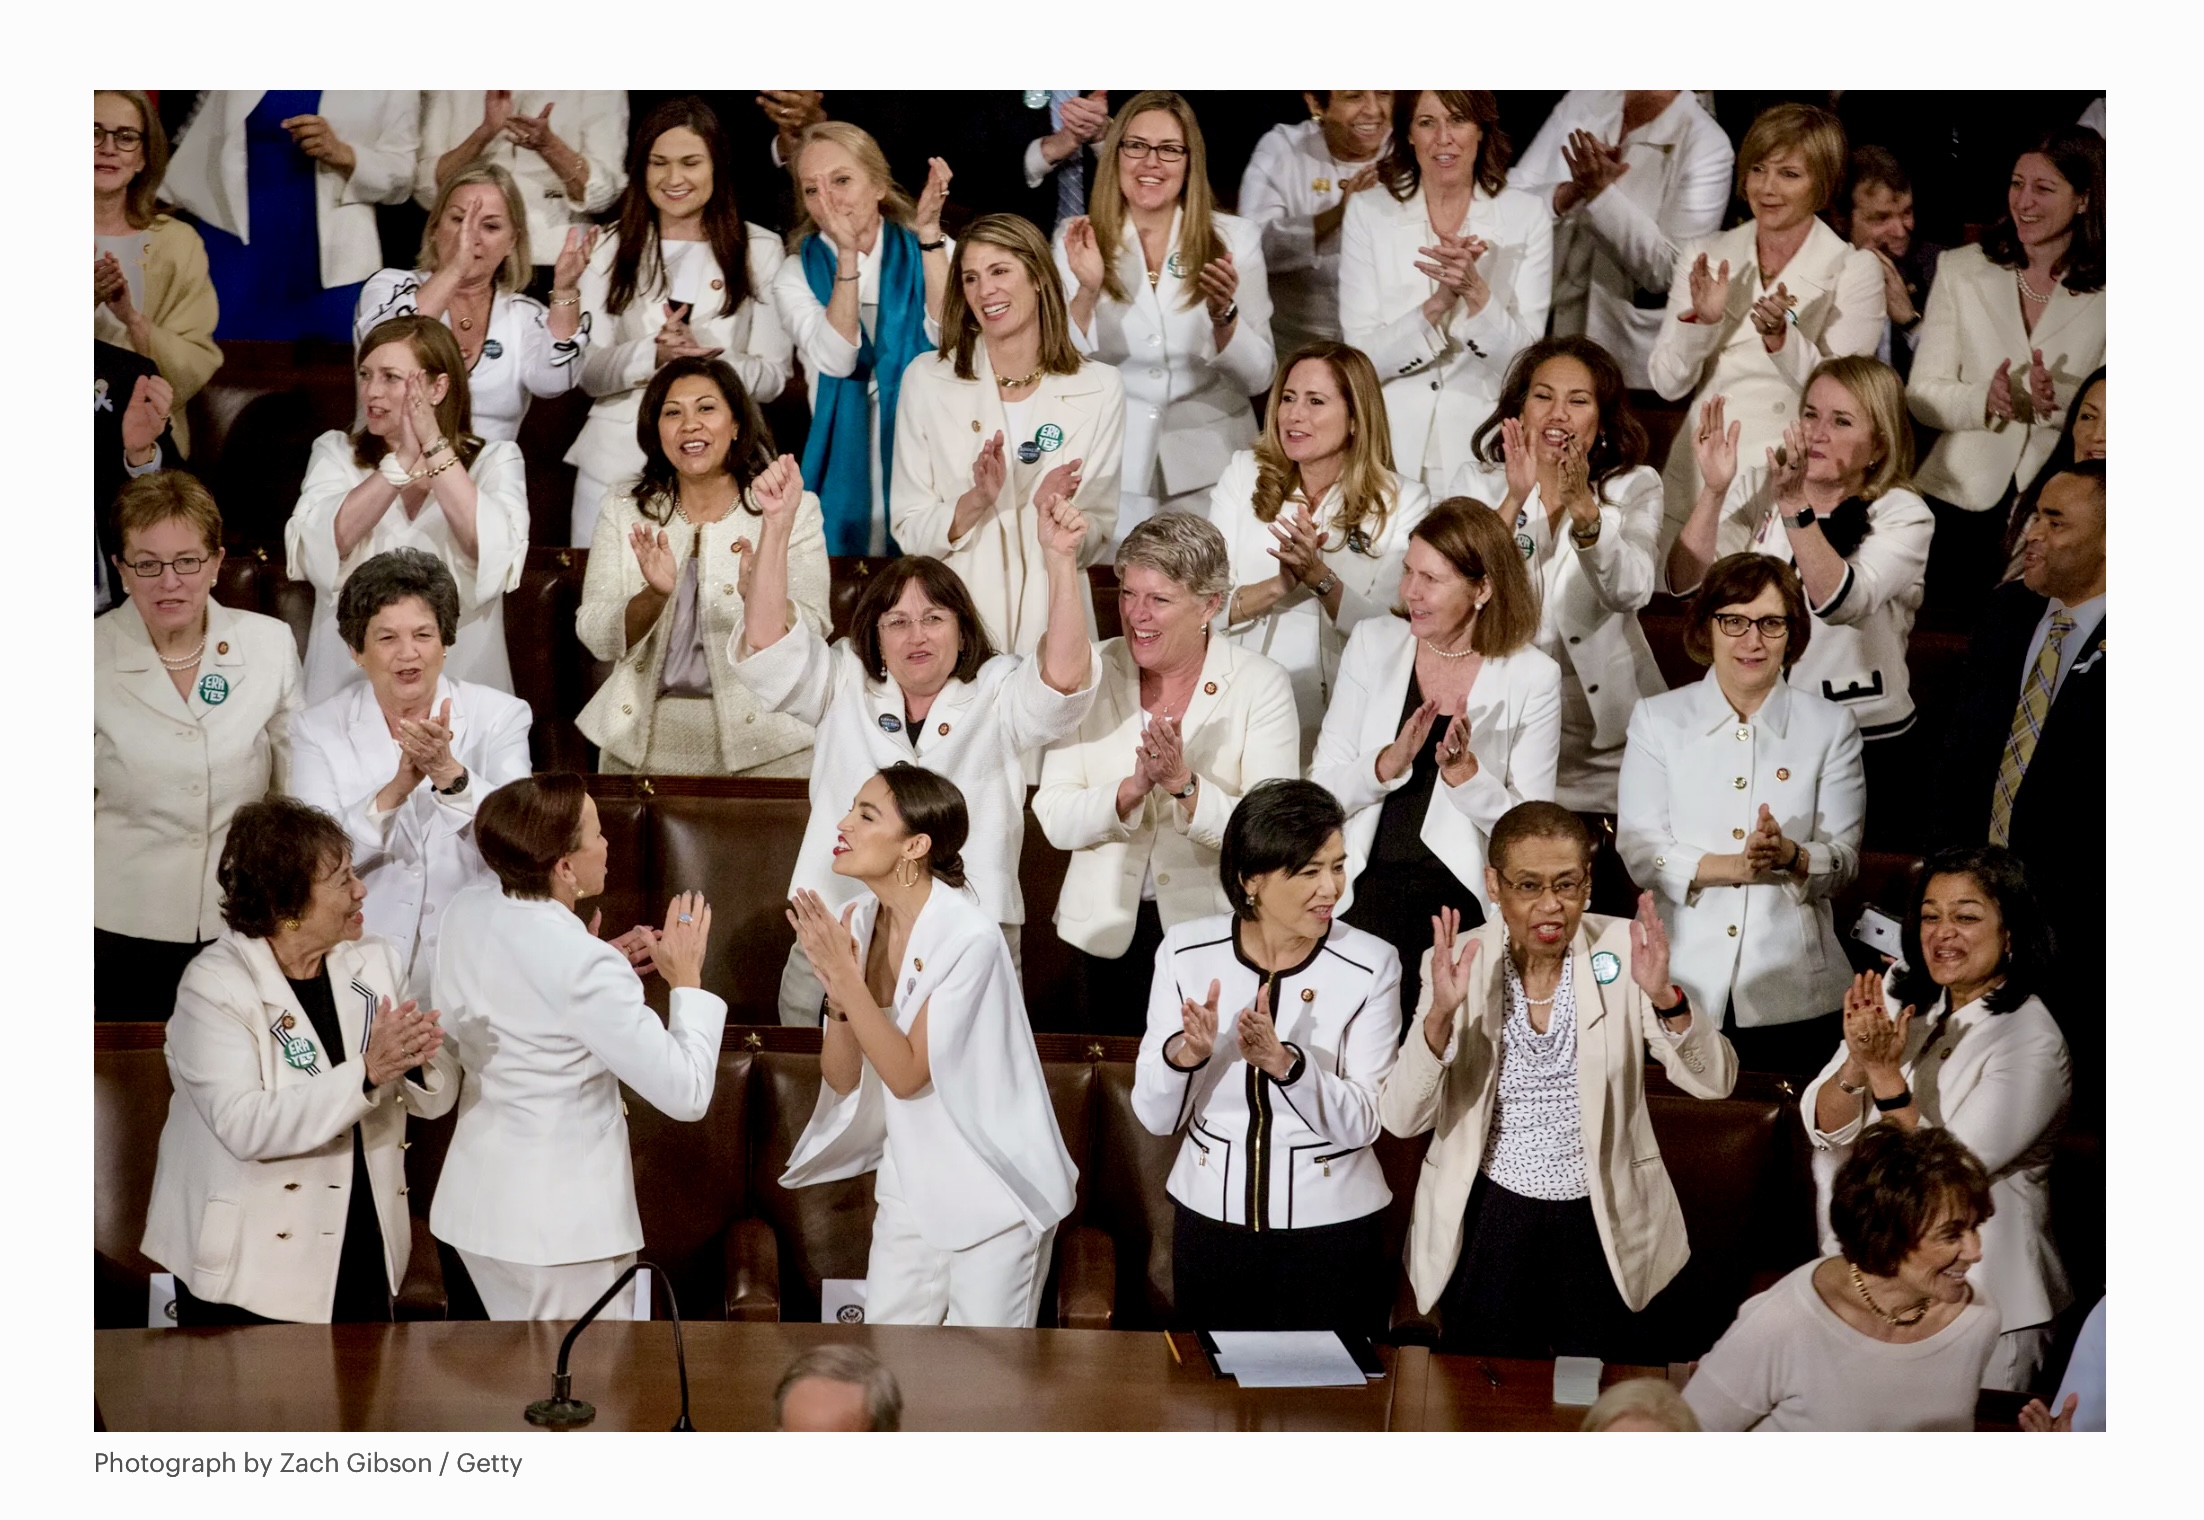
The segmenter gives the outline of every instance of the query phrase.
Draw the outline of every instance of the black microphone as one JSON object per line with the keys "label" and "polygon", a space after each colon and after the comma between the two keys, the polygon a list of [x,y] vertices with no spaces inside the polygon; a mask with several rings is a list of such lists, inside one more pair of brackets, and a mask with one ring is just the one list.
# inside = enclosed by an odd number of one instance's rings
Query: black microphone
{"label": "black microphone", "polygon": [[524,1411],[528,1423],[558,1431],[588,1425],[597,1415],[594,1404],[573,1398],[568,1363],[570,1351],[580,1333],[594,1321],[608,1302],[633,1279],[639,1268],[651,1267],[653,1282],[663,1289],[672,1324],[680,1393],[680,1413],[671,1430],[677,1432],[694,1432],[689,1413],[689,1392],[680,1314],[674,1288],[664,1271],[640,1258],[622,1273],[588,1309],[561,1341],[551,1398],[531,1402]]}

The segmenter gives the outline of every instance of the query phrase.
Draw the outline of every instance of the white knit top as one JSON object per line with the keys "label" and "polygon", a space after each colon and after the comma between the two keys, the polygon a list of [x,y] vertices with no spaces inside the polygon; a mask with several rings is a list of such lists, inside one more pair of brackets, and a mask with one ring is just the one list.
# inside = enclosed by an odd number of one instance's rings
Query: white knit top
{"label": "white knit top", "polygon": [[1498,1093],[1482,1169],[1492,1182],[1524,1197],[1563,1202],[1588,1196],[1578,1097],[1576,1021],[1573,988],[1573,957],[1564,958],[1545,1034],[1536,1033],[1529,1019],[1530,1005],[1512,956],[1503,953],[1509,1009],[1504,1023]]}

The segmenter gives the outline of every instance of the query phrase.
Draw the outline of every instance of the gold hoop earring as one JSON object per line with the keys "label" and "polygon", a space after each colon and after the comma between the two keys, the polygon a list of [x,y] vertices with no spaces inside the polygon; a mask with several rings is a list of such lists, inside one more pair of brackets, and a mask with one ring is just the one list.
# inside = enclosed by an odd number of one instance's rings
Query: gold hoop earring
{"label": "gold hoop earring", "polygon": [[916,886],[921,877],[921,872],[916,862],[908,857],[898,857],[895,868],[895,876],[898,883],[905,888]]}

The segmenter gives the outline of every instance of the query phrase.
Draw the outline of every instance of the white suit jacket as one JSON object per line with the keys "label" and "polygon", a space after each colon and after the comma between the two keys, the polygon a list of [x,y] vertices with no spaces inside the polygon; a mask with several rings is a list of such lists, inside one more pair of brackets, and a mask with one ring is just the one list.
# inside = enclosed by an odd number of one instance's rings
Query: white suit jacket
{"label": "white suit jacket", "polygon": [[[975,342],[972,381],[957,378],[952,358],[922,354],[905,369],[898,399],[890,508],[891,532],[904,553],[937,557],[958,573],[970,591],[991,641],[1003,652],[1029,656],[1039,648],[1046,629],[1049,593],[1039,540],[1035,492],[1049,471],[1076,458],[1085,461],[1073,503],[1088,517],[1088,529],[1077,558],[1082,568],[1101,560],[1115,533],[1126,413],[1124,386],[1114,367],[1089,359],[1076,375],[1045,375],[1029,400],[1028,431],[1012,437],[985,343]],[[993,509],[956,541],[949,536],[957,501],[972,485],[972,464],[982,446],[999,432],[1004,434],[1006,471]],[[1040,451],[1034,464],[1021,463],[1016,451],[1030,441]],[[1090,599],[1085,598],[1090,636],[1095,631]]]}
{"label": "white suit jacket", "polygon": [[[1736,1054],[1720,1032],[1720,1014],[1695,1004],[1690,1026],[1681,1036],[1669,1033],[1630,974],[1630,919],[1584,914],[1570,950],[1576,1005],[1578,1107],[1590,1203],[1605,1257],[1619,1294],[1633,1311],[1643,1308],[1682,1268],[1690,1255],[1685,1222],[1654,1133],[1644,1090],[1644,1071],[1649,1050],[1675,1086],[1698,1098],[1725,1098],[1736,1080]],[[1431,950],[1423,951],[1421,1003],[1409,1025],[1398,1062],[1379,1089],[1380,1112],[1385,1129],[1404,1138],[1434,1132],[1418,1177],[1405,1261],[1419,1309],[1429,1311],[1442,1294],[1461,1253],[1465,1207],[1483,1161],[1495,1114],[1509,1002],[1505,986],[1506,928],[1496,917],[1470,933],[1477,947],[1465,996],[1444,1055],[1433,1056],[1421,1024],[1432,1004]]]}
{"label": "white suit jacket", "polygon": [[532,712],[527,704],[492,688],[439,677],[431,712],[452,701],[453,756],[468,772],[468,787],[456,797],[441,796],[426,778],[391,812],[375,811],[375,797],[397,772],[400,753],[371,687],[360,682],[302,713],[295,733],[292,793],[340,821],[351,840],[354,869],[369,889],[364,908],[367,931],[387,942],[411,997],[427,999],[442,914],[458,891],[475,882],[493,880],[471,833],[475,810],[489,792],[532,773],[528,741]]}
{"label": "white suit jacket", "polygon": [[1341,204],[1343,183],[1375,161],[1343,162],[1333,158],[1320,120],[1308,120],[1276,125],[1256,143],[1240,184],[1236,213],[1260,228],[1273,307],[1272,331],[1279,360],[1307,342],[1340,338],[1338,303],[1339,231],[1320,244],[1313,229],[1316,216]]}
{"label": "white suit jacket", "polygon": [[[1761,463],[1766,448],[1780,443],[1784,427],[1794,422],[1807,375],[1822,359],[1847,354],[1874,355],[1886,320],[1881,265],[1870,252],[1853,248],[1817,217],[1803,244],[1772,283],[1764,287],[1757,266],[1757,223],[1752,221],[1679,249],[1667,304],[1647,366],[1653,387],[1670,401],[1691,397],[1686,426],[1679,429],[1666,465],[1667,517],[1661,544],[1670,545],[1690,512],[1700,481],[1693,444],[1700,407],[1712,395],[1726,396],[1726,421],[1740,423],[1739,461]],[[1730,269],[1730,297],[1722,323],[1711,325],[1678,320],[1691,312],[1690,271],[1703,248],[1712,273],[1726,259]],[[1783,347],[1769,354],[1749,318],[1752,305],[1780,283],[1797,301]]]}
{"label": "white suit jacket", "polygon": [[338,556],[333,524],[345,496],[370,473],[354,459],[351,436],[335,430],[316,438],[301,488],[301,497],[284,529],[288,576],[314,585],[315,607],[305,663],[305,701],[312,705],[365,678],[338,631],[337,604],[344,581],[368,558],[399,547],[423,549],[442,558],[458,585],[461,613],[456,640],[450,649],[446,674],[452,679],[478,682],[509,693],[512,682],[502,611],[504,594],[519,585],[529,539],[525,464],[516,443],[487,442],[468,471],[477,486],[477,556],[465,558],[433,494],[410,522],[395,501],[347,557]]}
{"label": "white suit jacket", "polygon": [[1200,681],[1180,723],[1186,762],[1200,781],[1191,820],[1178,800],[1151,791],[1131,819],[1121,819],[1116,806],[1117,785],[1133,773],[1135,749],[1143,729],[1138,668],[1123,637],[1100,645],[1101,674],[1095,700],[1075,734],[1054,744],[1043,757],[1033,809],[1051,845],[1072,852],[1054,921],[1063,940],[1100,958],[1121,957],[1132,940],[1147,871],[1155,871],[1158,912],[1165,928],[1230,908],[1217,877],[1222,834],[1240,797],[1261,780],[1299,777],[1299,729],[1290,679],[1276,663],[1213,635],[1207,645]]}
{"label": "white suit jacket", "polygon": [[[768,293],[785,257],[780,244],[767,230],[745,222],[744,254],[751,294],[732,314],[721,314],[724,278],[708,244],[690,245],[682,267],[692,268],[696,288],[669,289],[665,278],[644,279],[626,307],[616,313],[609,309],[610,286],[618,239],[614,229],[606,229],[585,268],[580,287],[581,309],[589,325],[590,344],[581,362],[581,381],[596,401],[564,460],[601,481],[615,482],[639,472],[644,461],[634,436],[641,395],[657,369],[656,337],[665,325],[667,300],[690,302],[689,328],[701,345],[717,348],[752,397],[762,405],[780,396],[794,370],[794,348]],[[648,276],[654,266],[647,256],[641,274]]]}
{"label": "white suit jacket", "polygon": [[[357,158],[349,176],[322,162],[314,164],[321,282],[325,288],[363,281],[383,264],[374,205],[402,203],[412,194],[419,137],[419,91],[321,91],[317,111]],[[208,91],[177,146],[161,188],[164,198],[249,244],[251,240],[247,175],[246,122],[264,92],[251,90]]]}
{"label": "white suit jacket", "polygon": [[[166,1059],[173,1090],[161,1139],[142,1249],[204,1299],[279,1320],[327,1323],[338,1273],[353,1179],[353,1126],[358,1124],[392,1292],[403,1281],[412,1246],[403,1154],[407,1113],[433,1119],[451,1108],[460,1074],[448,1043],[420,1073],[365,1091],[364,1040],[379,999],[405,1000],[401,974],[387,946],[372,937],[333,946],[324,960],[343,1037],[342,1064],[333,1064],[266,942],[226,930],[187,967],[166,1033]],[[312,1071],[285,1058],[277,1027],[288,1017],[290,1038],[307,1042]]]}
{"label": "white suit jacket", "polygon": [[[1348,636],[1365,619],[1386,614],[1396,595],[1409,534],[1430,510],[1430,494],[1418,479],[1395,474],[1392,478],[1395,496],[1381,531],[1365,545],[1352,545],[1331,525],[1343,502],[1337,484],[1316,504],[1313,515],[1326,529],[1323,559],[1341,586],[1337,619],[1325,613],[1322,601],[1307,586],[1296,586],[1261,616],[1225,627],[1225,632],[1238,646],[1277,662],[1289,672],[1302,730],[1301,752],[1304,768],[1311,759]],[[1252,508],[1258,473],[1253,449],[1237,452],[1211,494],[1207,516],[1227,542],[1234,587],[1252,585],[1276,577],[1281,564],[1270,552],[1279,543],[1270,526],[1257,519]],[[1280,515],[1290,517],[1299,509],[1291,498],[1280,506]]]}
{"label": "white suit jacket", "polygon": [[[1831,899],[1855,877],[1864,812],[1864,783],[1858,727],[1849,710],[1781,681],[1749,722],[1739,720],[1711,670],[1700,682],[1641,700],[1631,719],[1619,787],[1618,847],[1634,881],[1652,892],[1671,939],[1671,973],[1695,1005],[1717,1019],[1731,1002],[1740,1027],[1775,1026],[1839,1009],[1851,971],[1835,929]],[[1773,882],[1691,887],[1702,855],[1740,852],[1764,803],[1788,838],[1799,842],[1810,862],[1804,883],[1788,872]]]}
{"label": "white suit jacket", "polygon": [[[1929,294],[1908,384],[1908,407],[1917,420],[1943,431],[1915,477],[1924,493],[1979,512],[1999,504],[2009,485],[2028,486],[2053,451],[2072,400],[2082,382],[2106,361],[2105,291],[2076,294],[2060,284],[2030,335],[2022,325],[2014,270],[1991,263],[1978,244],[1942,253]],[[2024,397],[2032,350],[2040,349],[2052,376],[2056,407],[2050,416],[2031,422],[2017,420],[2026,410],[2016,405],[2016,421],[1984,422],[1989,381],[2001,362],[2011,360],[2010,376]]]}
{"label": "white suit jacket", "polygon": [[619,950],[593,937],[579,916],[556,901],[510,898],[493,882],[466,888],[450,904],[432,984],[448,1040],[466,1074],[455,1127],[429,1218],[435,1236],[462,1250],[524,1265],[555,1265],[618,1256],[643,1245],[620,1083],[676,1121],[701,1120],[711,1103],[726,1012],[724,1000],[703,989],[674,988],[665,1026],[645,1003],[641,981]]}
{"label": "white suit jacket", "polygon": [[[468,377],[471,429],[486,439],[516,442],[532,398],[562,396],[576,384],[591,335],[586,324],[567,340],[555,339],[548,330],[549,311],[543,302],[524,294],[500,289],[493,292],[484,345]],[[381,269],[362,286],[352,325],[356,348],[378,324],[396,316],[417,314],[419,289],[432,276],[412,269]],[[448,330],[453,322],[448,308],[442,319]]]}
{"label": "white suit jacket", "polygon": [[[223,607],[211,598],[207,604],[207,647],[191,698],[182,698],[158,661],[141,617],[128,600],[93,623],[94,811],[94,925],[108,932],[173,942],[213,939],[222,929],[216,873],[231,817],[240,806],[288,788],[293,728],[300,705],[299,662],[291,629],[276,619]],[[162,1009],[145,1011],[149,1021],[167,1016]]]}
{"label": "white suit jacket", "polygon": [[[1422,841],[1495,916],[1484,879],[1488,833],[1504,812],[1523,801],[1554,799],[1560,726],[1560,671],[1552,660],[1530,647],[1510,655],[1484,659],[1464,706],[1479,772],[1458,788],[1436,780],[1420,832]],[[1406,620],[1389,616],[1364,620],[1349,641],[1308,776],[1334,793],[1345,810],[1349,884],[1335,915],[1344,915],[1353,902],[1354,885],[1371,853],[1385,796],[1407,784],[1412,766],[1389,783],[1377,780],[1377,754],[1397,737],[1414,665],[1416,640]]]}
{"label": "white suit jacket", "polygon": [[[2071,1092],[2070,1062],[2064,1038],[2042,1001],[2032,996],[2007,1014],[1991,1014],[1980,998],[1957,1011],[1932,1047],[1927,1041],[1946,1005],[1941,994],[1933,1006],[1915,1011],[1901,1064],[1925,1127],[1945,1128],[1966,1145],[1990,1175],[1994,1215],[1981,1224],[1982,1259],[1967,1274],[1999,1307],[2006,1332],[2043,1324],[2065,1310],[2073,1296],[2053,1235],[2048,1179]],[[1801,1098],[1801,1113],[1814,1149],[1818,1221],[1825,1253],[1837,1250],[1826,1216],[1835,1173],[1866,1128],[1880,1121],[1866,1094],[1858,1099],[1860,1112],[1847,1124],[1827,1133],[1815,1127],[1819,1091],[1845,1064],[1842,1045]]]}
{"label": "white suit jacket", "polygon": [[1477,265],[1491,292],[1485,307],[1473,318],[1456,302],[1443,332],[1432,327],[1419,308],[1439,287],[1414,267],[1434,240],[1421,187],[1403,203],[1381,188],[1351,199],[1341,229],[1339,312],[1344,339],[1368,355],[1382,380],[1396,464],[1405,474],[1421,476],[1434,432],[1450,491],[1476,469],[1470,450],[1471,434],[1494,410],[1508,366],[1519,351],[1544,334],[1550,305],[1553,233],[1550,209],[1520,190],[1474,191],[1464,230],[1490,245]]}
{"label": "white suit jacket", "polygon": [[[515,90],[510,98],[515,115],[540,116],[547,104],[553,106],[551,128],[586,164],[586,182],[578,203],[542,156],[499,133],[478,157],[511,172],[523,195],[532,262],[545,266],[556,263],[569,225],[587,224],[590,214],[610,209],[627,185],[628,110],[626,92],[611,90]],[[411,190],[421,208],[432,211],[438,195],[437,162],[476,130],[483,120],[483,92],[472,90],[421,91],[419,146]]]}
{"label": "white suit jacket", "polygon": [[[789,1189],[874,1171],[892,1151],[897,1181],[927,1245],[944,1251],[963,1250],[1020,1221],[1037,1235],[1062,1221],[1074,1207],[1077,1170],[1063,1144],[1008,946],[996,919],[967,895],[936,881],[913,926],[896,977],[891,1019],[905,1033],[924,1010],[930,1083],[908,1099],[890,1094],[868,1059],[857,1088],[842,1096],[822,1081],[814,1111],[779,1182]],[[867,893],[859,898],[850,928],[862,955],[877,920],[879,901]]]}
{"label": "white suit jacket", "polygon": [[[1648,360],[1660,326],[1679,248],[1715,235],[1729,200],[1735,154],[1727,136],[1690,91],[1680,91],[1665,111],[1620,142],[1627,173],[1588,203],[1580,202],[1555,222],[1553,333],[1588,335],[1617,358],[1630,388],[1649,388]],[[1571,179],[1562,148],[1573,130],[1588,130],[1610,145],[1620,137],[1625,91],[1572,90],[1557,103],[1527,151],[1510,167],[1509,182],[1552,207],[1553,190]]]}
{"label": "white suit jacket", "polygon": [[[1217,481],[1233,451],[1252,445],[1257,429],[1249,397],[1268,391],[1276,358],[1271,331],[1272,310],[1260,228],[1234,215],[1214,213],[1215,229],[1232,256],[1237,275],[1238,322],[1225,350],[1216,352],[1208,308],[1198,293],[1198,269],[1179,268],[1178,243],[1183,209],[1175,211],[1168,240],[1173,251],[1151,290],[1137,232],[1127,220],[1118,250],[1106,250],[1130,299],[1121,302],[1104,295],[1097,303],[1091,330],[1071,329],[1078,351],[1117,368],[1123,383],[1125,418],[1120,484],[1127,493],[1168,497],[1203,489]],[[1068,303],[1077,292],[1060,225],[1053,245]]]}

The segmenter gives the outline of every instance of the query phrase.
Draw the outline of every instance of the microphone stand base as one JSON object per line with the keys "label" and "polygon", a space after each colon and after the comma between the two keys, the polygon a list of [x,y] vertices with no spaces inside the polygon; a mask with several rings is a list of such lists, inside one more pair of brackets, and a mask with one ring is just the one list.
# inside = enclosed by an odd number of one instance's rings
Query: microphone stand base
{"label": "microphone stand base", "polygon": [[558,1430],[586,1426],[594,1420],[596,1412],[594,1405],[586,1401],[564,1398],[551,1398],[532,1402],[525,1410],[525,1419],[532,1425]]}

